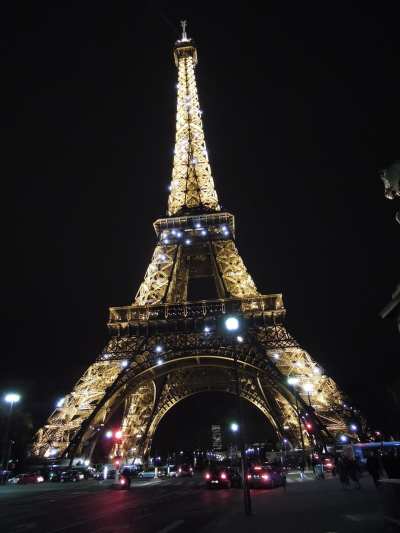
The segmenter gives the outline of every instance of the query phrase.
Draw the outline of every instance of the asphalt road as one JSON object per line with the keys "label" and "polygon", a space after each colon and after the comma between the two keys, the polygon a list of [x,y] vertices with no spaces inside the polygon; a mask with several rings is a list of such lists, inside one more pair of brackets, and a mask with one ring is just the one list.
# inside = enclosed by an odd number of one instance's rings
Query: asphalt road
{"label": "asphalt road", "polygon": [[282,489],[252,491],[254,514],[251,518],[243,516],[241,490],[205,490],[202,479],[196,477],[136,483],[129,491],[111,489],[110,483],[91,480],[72,484],[47,483],[36,485],[0,487],[0,533],[82,533],[125,533],[129,532],[148,533],[210,533],[225,531],[246,533],[273,531],[304,533],[375,533],[383,530],[380,497],[368,480],[363,480],[363,489],[344,491],[336,480],[294,482],[288,484],[286,492]]}

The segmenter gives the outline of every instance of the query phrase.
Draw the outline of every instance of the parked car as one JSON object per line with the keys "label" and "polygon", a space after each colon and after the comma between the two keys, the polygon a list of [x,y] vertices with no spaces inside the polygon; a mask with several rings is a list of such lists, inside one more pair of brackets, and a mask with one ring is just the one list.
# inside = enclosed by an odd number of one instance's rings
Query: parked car
{"label": "parked car", "polygon": [[138,479],[154,479],[155,477],[155,470],[153,467],[152,469],[144,470],[137,475]]}

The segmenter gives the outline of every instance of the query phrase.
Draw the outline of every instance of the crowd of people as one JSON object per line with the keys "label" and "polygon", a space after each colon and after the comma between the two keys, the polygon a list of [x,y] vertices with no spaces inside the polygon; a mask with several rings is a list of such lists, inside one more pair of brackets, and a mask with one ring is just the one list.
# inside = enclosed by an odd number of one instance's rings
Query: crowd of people
{"label": "crowd of people", "polygon": [[[338,476],[341,483],[344,488],[349,488],[353,486],[358,489],[361,489],[360,479],[365,469],[371,477],[376,487],[378,488],[380,480],[383,477],[394,479],[400,479],[400,450],[391,450],[382,452],[380,449],[373,449],[365,452],[366,460],[363,464],[358,461],[354,453],[353,447],[349,445],[343,448],[342,454],[335,456],[335,467],[332,473]],[[314,474],[316,471],[313,464]]]}

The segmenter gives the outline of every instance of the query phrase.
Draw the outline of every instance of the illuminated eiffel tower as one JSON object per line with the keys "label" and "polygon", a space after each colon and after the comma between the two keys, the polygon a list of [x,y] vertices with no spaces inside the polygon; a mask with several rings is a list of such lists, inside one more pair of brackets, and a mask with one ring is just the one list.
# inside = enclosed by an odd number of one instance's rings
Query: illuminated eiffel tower
{"label": "illuminated eiffel tower", "polygon": [[[83,375],[71,392],[50,416],[46,425],[38,431],[32,450],[34,454],[44,457],[90,458],[99,437],[103,435],[111,416],[123,409],[121,442],[113,452],[128,462],[147,456],[156,429],[163,416],[181,400],[200,392],[219,391],[235,394],[238,381],[241,396],[261,410],[280,438],[286,437],[295,447],[303,440],[307,443],[332,441],[339,432],[346,432],[352,412],[343,401],[343,396],[334,381],[324,374],[320,366],[301,348],[284,327],[285,311],[281,294],[264,295],[259,292],[235,245],[235,218],[230,212],[221,211],[207,153],[195,76],[197,52],[183,22],[182,37],[175,43],[174,57],[178,72],[177,97],[176,138],[167,217],[155,220],[154,227],[157,238],[152,258],[132,305],[110,308],[109,322],[110,340],[102,353]],[[214,280],[215,299],[188,301],[188,286],[204,278]],[[221,323],[234,328],[225,334]],[[311,393],[312,407],[308,403]]]}

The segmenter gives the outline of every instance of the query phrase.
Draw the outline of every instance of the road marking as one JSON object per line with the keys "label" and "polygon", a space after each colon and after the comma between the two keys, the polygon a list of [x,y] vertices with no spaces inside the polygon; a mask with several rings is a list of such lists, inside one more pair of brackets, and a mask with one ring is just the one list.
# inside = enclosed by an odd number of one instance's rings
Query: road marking
{"label": "road marking", "polygon": [[155,480],[153,481],[136,483],[133,485],[130,486],[135,488],[139,487],[148,486],[156,484],[160,484],[162,482],[159,480]]}
{"label": "road marking", "polygon": [[348,514],[344,515],[344,517],[350,520],[355,522],[370,521],[374,521],[379,520],[379,514],[375,513],[367,513],[365,514]]}
{"label": "road marking", "polygon": [[175,529],[184,523],[184,520],[177,520],[173,522],[168,526],[167,526],[161,530],[158,531],[158,533],[168,533],[173,530]]}

